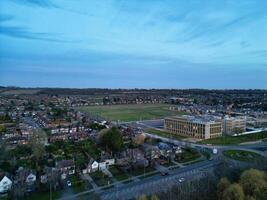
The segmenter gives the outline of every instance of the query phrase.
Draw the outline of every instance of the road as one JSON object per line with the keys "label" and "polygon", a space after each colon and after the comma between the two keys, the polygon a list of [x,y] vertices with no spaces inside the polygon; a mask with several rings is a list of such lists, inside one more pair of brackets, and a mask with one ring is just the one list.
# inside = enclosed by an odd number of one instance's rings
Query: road
{"label": "road", "polygon": [[[235,150],[248,150],[259,154],[267,158],[267,151],[266,153],[267,147],[267,143],[265,142],[252,144],[240,145],[225,145],[227,146],[219,145],[212,145],[198,144],[186,141],[181,141],[173,139],[167,138],[160,136],[148,133],[143,133],[146,135],[153,138],[160,139],[163,141],[171,143],[176,145],[183,146],[187,146],[195,148],[208,149],[212,150],[212,149],[216,148],[218,151],[218,153],[222,153],[223,151],[227,149],[228,150],[232,149]],[[266,151],[259,150],[257,149],[260,148]]]}
{"label": "road", "polygon": [[[102,190],[106,187],[99,187],[97,190],[95,189],[79,193],[75,195],[67,196],[69,197],[60,198],[60,200],[65,200],[74,199],[80,196],[88,194],[91,192],[97,192],[103,200],[126,200],[134,198],[141,194],[152,194],[152,193],[167,189],[173,185],[177,184],[179,178],[184,177],[186,181],[196,179],[203,175],[203,171],[211,171],[215,166],[221,163],[215,159],[211,161],[205,161],[197,163],[181,168],[177,168],[170,170],[169,175],[165,176],[159,175],[161,174],[156,175],[137,181],[132,182],[127,184],[114,184],[114,188]],[[109,185],[112,186],[113,184]]]}
{"label": "road", "polygon": [[218,165],[220,163],[216,161],[203,161],[205,162],[198,163],[188,166],[184,168],[177,168],[170,172],[170,174],[166,176],[158,175],[153,176],[137,182],[133,182],[123,186],[119,188],[114,188],[107,191],[103,191],[100,195],[102,200],[126,200],[138,197],[140,194],[144,194],[149,195],[157,192],[166,190],[172,186],[178,183],[178,179],[182,177],[187,181],[199,178],[202,174],[202,170],[212,170],[214,166]]}

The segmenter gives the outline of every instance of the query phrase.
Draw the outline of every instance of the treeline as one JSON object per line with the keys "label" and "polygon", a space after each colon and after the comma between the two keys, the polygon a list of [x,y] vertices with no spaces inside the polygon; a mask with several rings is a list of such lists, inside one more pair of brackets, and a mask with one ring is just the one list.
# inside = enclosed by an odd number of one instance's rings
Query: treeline
{"label": "treeline", "polygon": [[263,171],[258,170],[254,169],[251,169],[244,171],[241,175],[238,181],[236,182],[231,183],[227,178],[222,178],[218,184],[217,187],[217,194],[218,200],[266,200],[267,198],[267,174]]}
{"label": "treeline", "polygon": [[213,93],[220,94],[266,94],[267,90],[259,89],[252,89],[246,90],[240,89],[222,90],[214,89],[216,90],[210,89],[137,89],[139,88],[131,89],[119,89],[97,88],[86,88],[82,89],[76,88],[31,88],[9,87],[1,87],[0,85],[1,92],[12,90],[37,90],[35,89],[41,90],[37,92],[37,94],[56,95],[99,95],[122,94],[126,94],[130,93],[135,94],[147,94],[168,95],[175,95],[182,94],[187,95],[185,94],[191,95],[189,94],[196,95],[200,95],[215,94]]}

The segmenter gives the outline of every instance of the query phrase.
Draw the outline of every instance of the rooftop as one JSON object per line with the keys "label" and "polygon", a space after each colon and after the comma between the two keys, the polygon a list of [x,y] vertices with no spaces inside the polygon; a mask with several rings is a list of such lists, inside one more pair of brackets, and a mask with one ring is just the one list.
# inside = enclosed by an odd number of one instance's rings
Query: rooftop
{"label": "rooftop", "polygon": [[201,124],[205,123],[209,123],[220,122],[221,121],[221,117],[216,116],[212,115],[199,115],[195,116],[189,115],[181,115],[183,116],[178,116],[168,117],[165,119],[182,119],[195,123],[201,123]]}

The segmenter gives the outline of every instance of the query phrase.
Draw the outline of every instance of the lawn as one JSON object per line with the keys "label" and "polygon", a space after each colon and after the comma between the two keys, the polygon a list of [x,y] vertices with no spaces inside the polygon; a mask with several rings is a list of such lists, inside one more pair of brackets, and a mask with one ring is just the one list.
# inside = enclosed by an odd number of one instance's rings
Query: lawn
{"label": "lawn", "polygon": [[100,171],[96,171],[96,172],[90,174],[90,175],[93,179],[95,183],[99,186],[102,186],[107,185],[112,183],[111,179],[105,175],[105,174]]}
{"label": "lawn", "polygon": [[121,181],[129,178],[130,177],[126,174],[128,173],[126,173],[118,168],[119,167],[113,166],[112,165],[109,169],[109,170],[112,174],[115,179],[119,181]]}
{"label": "lawn", "polygon": [[[50,199],[50,192],[39,192],[37,193],[38,192],[34,193],[28,197],[24,199],[29,200],[46,200]],[[60,192],[62,191],[53,191],[52,194],[52,199],[58,199],[60,196]]]}
{"label": "lawn", "polygon": [[168,162],[167,160],[167,162],[160,164],[165,167],[169,167],[174,165],[176,164],[171,161]]}
{"label": "lawn", "polygon": [[74,193],[78,193],[86,190],[87,189],[84,181],[77,177],[77,176],[74,175],[70,177],[70,180],[72,184],[72,186],[71,186],[74,192]]}
{"label": "lawn", "polygon": [[166,104],[130,104],[126,105],[113,105],[97,106],[93,106],[79,107],[78,110],[94,115],[100,116],[108,120],[115,121],[119,120],[122,121],[136,121],[141,120],[160,119],[169,116],[179,115],[184,113],[177,111],[169,110],[170,105]]}
{"label": "lawn", "polygon": [[179,154],[175,157],[175,161],[180,163],[184,163],[188,162],[193,161],[201,157],[201,154],[198,152],[192,149],[188,148],[184,149],[183,149],[181,154]]}
{"label": "lawn", "polygon": [[145,132],[157,135],[163,137],[174,139],[179,140],[186,138],[186,137],[171,133],[167,131],[163,131],[154,129],[148,129],[146,130],[145,131]]}
{"label": "lawn", "polygon": [[130,170],[129,169],[129,173],[133,176],[137,176],[145,174],[143,173],[148,173],[154,171],[155,169],[154,168],[149,166],[150,167],[146,167],[145,169],[142,167]]}
{"label": "lawn", "polygon": [[216,138],[209,139],[201,141],[198,143],[205,144],[222,145],[234,145],[242,143],[247,142],[255,141],[265,139],[263,138],[267,138],[267,131],[263,131],[261,132],[252,134],[237,136],[224,136]]}
{"label": "lawn", "polygon": [[263,157],[260,155],[256,153],[248,151],[238,150],[227,150],[222,153],[225,155],[225,156],[235,160],[244,161],[260,161]]}

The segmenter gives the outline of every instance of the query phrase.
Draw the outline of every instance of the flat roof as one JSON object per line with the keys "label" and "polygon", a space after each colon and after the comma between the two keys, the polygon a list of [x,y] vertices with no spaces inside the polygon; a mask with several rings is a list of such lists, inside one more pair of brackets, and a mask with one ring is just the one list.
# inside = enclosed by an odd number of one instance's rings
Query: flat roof
{"label": "flat roof", "polygon": [[221,122],[221,118],[217,116],[209,115],[199,115],[195,116],[189,115],[184,115],[180,116],[167,117],[164,119],[181,119],[179,120],[183,119],[187,121],[189,121],[195,123],[199,123],[203,124],[210,123]]}

